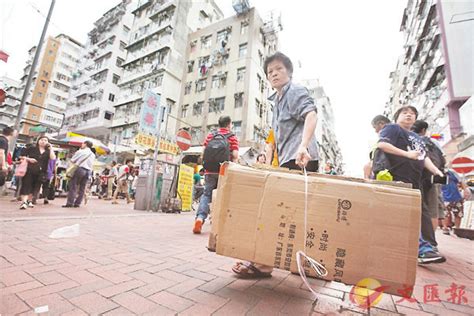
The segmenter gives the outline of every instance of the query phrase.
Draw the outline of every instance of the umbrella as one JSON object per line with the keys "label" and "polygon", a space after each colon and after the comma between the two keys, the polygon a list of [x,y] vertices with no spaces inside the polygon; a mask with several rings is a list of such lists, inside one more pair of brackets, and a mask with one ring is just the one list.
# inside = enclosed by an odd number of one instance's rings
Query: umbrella
{"label": "umbrella", "polygon": [[66,137],[62,140],[72,145],[80,146],[81,145],[86,141],[90,141],[92,142],[97,154],[100,155],[104,155],[110,153],[110,149],[104,144],[99,140],[93,138],[78,134],[70,132],[68,132]]}

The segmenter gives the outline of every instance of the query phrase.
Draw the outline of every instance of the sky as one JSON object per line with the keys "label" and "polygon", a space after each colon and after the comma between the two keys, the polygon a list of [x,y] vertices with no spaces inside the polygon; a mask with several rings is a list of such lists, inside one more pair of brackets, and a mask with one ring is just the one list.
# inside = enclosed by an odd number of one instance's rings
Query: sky
{"label": "sky", "polygon": [[[389,96],[390,83],[389,74],[395,69],[398,56],[402,51],[402,35],[399,31],[402,15],[407,2],[403,0],[314,0],[310,1],[300,0],[287,1],[279,0],[250,0],[250,5],[255,7],[263,18],[269,12],[281,13],[283,28],[279,35],[280,47],[281,51],[290,57],[295,65],[294,77],[298,79],[318,79],[331,101],[335,117],[336,136],[342,151],[346,174],[362,177],[362,168],[368,159],[368,153],[376,140],[376,136],[370,124],[371,119],[376,115],[382,113]],[[10,56],[8,63],[0,63],[0,76],[5,75],[19,79],[26,61],[28,49],[37,44],[50,5],[50,0],[0,0],[0,49],[4,49]],[[85,42],[95,20],[112,7],[120,2],[119,0],[57,0],[48,33],[54,36],[60,33],[65,33],[81,42]],[[233,15],[232,0],[216,0],[226,16]]]}

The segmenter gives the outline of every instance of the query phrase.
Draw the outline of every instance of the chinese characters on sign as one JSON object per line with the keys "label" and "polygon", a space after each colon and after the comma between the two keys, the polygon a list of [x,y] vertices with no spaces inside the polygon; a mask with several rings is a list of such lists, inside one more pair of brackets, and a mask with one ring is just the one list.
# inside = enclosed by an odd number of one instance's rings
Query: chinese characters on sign
{"label": "chinese characters on sign", "polygon": [[193,180],[193,176],[194,172],[193,168],[183,164],[181,164],[180,167],[178,181],[178,192],[182,202],[182,211],[191,211],[192,203]]}
{"label": "chinese characters on sign", "polygon": [[160,95],[154,93],[149,90],[148,89],[145,93],[140,115],[139,128],[140,131],[147,134],[155,135],[157,131],[156,130],[158,123],[159,116],[160,110]]}
{"label": "chinese characters on sign", "polygon": [[[148,135],[142,133],[138,133],[135,138],[135,143],[138,145],[154,150],[156,145],[156,137]],[[173,143],[161,139],[159,146],[159,152],[172,154],[173,155],[177,155],[179,151],[179,149],[177,145]]]}

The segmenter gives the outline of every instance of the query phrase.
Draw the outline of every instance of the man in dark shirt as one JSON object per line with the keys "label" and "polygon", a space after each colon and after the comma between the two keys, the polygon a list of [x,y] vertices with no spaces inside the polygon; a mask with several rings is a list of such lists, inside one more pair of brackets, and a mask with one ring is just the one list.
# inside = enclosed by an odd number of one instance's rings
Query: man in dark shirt
{"label": "man in dark shirt", "polygon": [[[378,148],[385,152],[390,163],[390,171],[394,181],[399,181],[412,184],[414,189],[421,189],[421,178],[424,167],[433,174],[443,176],[443,174],[432,162],[426,155],[426,151],[422,139],[415,133],[410,130],[418,115],[417,109],[412,106],[404,106],[397,110],[394,116],[394,120],[397,124],[388,124],[380,131],[379,138]],[[418,262],[421,264],[434,263],[438,263],[446,261],[444,257],[435,252],[430,244],[423,239],[420,234],[419,243],[419,251]]]}

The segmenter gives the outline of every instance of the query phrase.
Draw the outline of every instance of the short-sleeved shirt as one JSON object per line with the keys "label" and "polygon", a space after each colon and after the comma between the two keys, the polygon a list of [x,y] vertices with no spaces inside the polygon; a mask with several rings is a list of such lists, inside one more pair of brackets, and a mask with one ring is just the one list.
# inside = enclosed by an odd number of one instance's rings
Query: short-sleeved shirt
{"label": "short-sleeved shirt", "polygon": [[[290,81],[283,88],[281,98],[276,94],[268,98],[275,103],[272,124],[272,128],[275,134],[275,140],[278,156],[280,166],[291,160],[296,159],[297,152],[302,140],[306,115],[311,112],[317,112],[317,108],[313,99],[309,95],[308,90],[304,87]],[[309,143],[307,148],[312,160],[319,160],[319,157],[316,138],[314,134]]]}
{"label": "short-sleeved shirt", "polygon": [[[239,145],[238,138],[234,135],[231,136],[227,138],[227,139],[229,143],[229,147],[230,153],[229,161],[232,161],[233,158],[232,153],[234,150],[238,151],[239,149]],[[204,142],[204,146],[205,148],[212,139],[213,139],[214,135],[215,132],[210,132],[207,136]],[[232,133],[228,128],[219,128],[216,132],[222,135],[226,135]],[[207,174],[213,173],[211,172],[205,171],[206,175]]]}
{"label": "short-sleeved shirt", "polygon": [[33,173],[35,174],[42,173],[46,174],[48,169],[49,160],[50,154],[50,150],[45,150],[42,154],[40,151],[38,147],[36,146],[32,146],[24,149],[22,153],[22,155],[27,157],[30,158],[36,159],[38,161],[35,163],[28,163],[28,171]]}
{"label": "short-sleeved shirt", "polygon": [[122,180],[126,180],[128,178],[124,175],[129,173],[130,169],[128,165],[124,165],[120,167],[118,171],[118,178]]}
{"label": "short-sleeved shirt", "polygon": [[424,144],[421,138],[415,133],[404,129],[397,124],[388,124],[380,131],[379,138],[379,142],[385,142],[405,151],[414,150],[418,150],[421,152],[420,157],[416,160],[387,153],[385,153],[390,163],[391,169],[389,170],[393,177],[394,181],[399,181],[413,184],[413,188],[420,188],[421,175],[424,168],[424,160],[426,156],[426,152]]}
{"label": "short-sleeved shirt", "polygon": [[195,173],[193,177],[194,181],[195,186],[196,185],[201,183],[200,182],[202,178],[200,174],[199,173]]}
{"label": "short-sleeved shirt", "polygon": [[448,184],[442,186],[443,200],[446,202],[458,202],[462,200],[463,198],[460,192],[459,193],[458,185],[460,181],[456,174],[452,171],[448,171],[447,175],[448,177]]}

